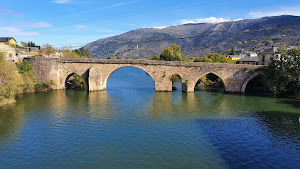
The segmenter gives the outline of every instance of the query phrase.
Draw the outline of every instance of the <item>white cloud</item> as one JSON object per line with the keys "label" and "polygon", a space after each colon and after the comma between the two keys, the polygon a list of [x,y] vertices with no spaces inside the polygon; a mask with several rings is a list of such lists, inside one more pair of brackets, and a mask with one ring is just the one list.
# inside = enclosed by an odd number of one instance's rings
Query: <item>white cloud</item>
{"label": "white cloud", "polygon": [[286,15],[291,15],[300,16],[300,7],[294,7],[290,8],[285,8],[277,10],[268,11],[260,12],[262,11],[257,11],[249,12],[249,14],[248,14],[250,18],[257,18],[269,16],[273,16]]}
{"label": "white cloud", "polygon": [[72,1],[70,0],[54,0],[53,2],[58,4],[62,4],[69,3]]}
{"label": "white cloud", "polygon": [[35,28],[48,28],[54,26],[52,24],[45,22],[37,22],[35,23],[31,23],[21,24],[23,23],[19,24],[16,24],[16,26],[26,27]]}
{"label": "white cloud", "polygon": [[163,29],[169,27],[167,26],[162,26],[158,27],[153,27],[156,29]]}
{"label": "white cloud", "polygon": [[11,15],[20,16],[21,17],[25,15],[11,10],[7,9],[0,8],[0,13],[11,14]]}
{"label": "white cloud", "polygon": [[86,25],[76,25],[77,30],[78,29],[82,29],[87,28],[89,27]]}
{"label": "white cloud", "polygon": [[233,21],[240,21],[244,19],[242,19],[236,19]]}
{"label": "white cloud", "polygon": [[199,23],[214,23],[227,22],[232,20],[224,18],[223,17],[219,18],[214,17],[210,17],[208,18],[199,18],[192,20],[185,19],[180,21],[180,24],[184,24]]}
{"label": "white cloud", "polygon": [[31,32],[23,31],[20,29],[12,27],[0,27],[0,36],[14,36],[18,35],[23,36],[32,36],[39,35],[39,33],[37,32]]}

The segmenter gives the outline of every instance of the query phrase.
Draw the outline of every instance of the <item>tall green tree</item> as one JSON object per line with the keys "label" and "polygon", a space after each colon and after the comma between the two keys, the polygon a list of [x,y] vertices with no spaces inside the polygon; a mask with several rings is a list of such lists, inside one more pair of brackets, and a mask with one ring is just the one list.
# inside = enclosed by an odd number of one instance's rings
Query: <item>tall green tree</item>
{"label": "tall green tree", "polygon": [[228,55],[236,55],[236,54],[234,50],[234,48],[232,48],[230,52],[229,51]]}
{"label": "tall green tree", "polygon": [[179,45],[173,44],[172,45],[164,49],[163,48],[162,54],[158,55],[156,55],[152,58],[150,59],[153,60],[157,60],[174,61],[182,61],[186,60],[186,58],[184,59],[181,55],[181,47]]}
{"label": "tall green tree", "polygon": [[74,54],[75,52],[80,58],[82,56],[81,51],[78,49],[73,50]]}
{"label": "tall green tree", "polygon": [[268,80],[266,82],[267,86],[274,90],[274,92],[282,96],[292,97],[296,98],[300,98],[300,47],[299,47],[295,49],[288,50],[284,47],[280,47],[276,56],[264,70],[266,76]]}
{"label": "tall green tree", "polygon": [[89,49],[80,48],[81,56],[84,57],[89,58],[93,58],[93,56],[91,52],[90,53]]}
{"label": "tall green tree", "polygon": [[0,54],[0,96],[0,100],[5,99],[13,99],[15,96],[17,94],[21,92],[22,92],[22,87],[23,81],[22,77],[18,73],[15,65],[13,64],[9,64],[5,59],[1,52]]}
{"label": "tall green tree", "polygon": [[181,47],[179,45],[173,44],[172,45],[164,49],[161,55],[160,54],[160,58],[161,60],[172,61],[182,61],[183,59],[181,55]]}

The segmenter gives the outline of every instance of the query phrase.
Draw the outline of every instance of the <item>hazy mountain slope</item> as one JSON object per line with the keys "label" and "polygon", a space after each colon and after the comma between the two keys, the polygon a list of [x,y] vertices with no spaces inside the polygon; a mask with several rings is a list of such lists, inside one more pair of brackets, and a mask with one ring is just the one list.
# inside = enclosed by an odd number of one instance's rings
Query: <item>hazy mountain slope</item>
{"label": "hazy mountain slope", "polygon": [[[213,52],[224,53],[233,47],[238,51],[245,50],[260,51],[272,45],[300,45],[300,28],[284,29],[279,28],[294,26],[300,26],[300,17],[296,16],[283,15],[283,16],[266,17],[252,20],[244,20],[232,22],[227,22],[215,24],[191,24],[169,27],[162,29],[147,28],[134,30],[120,35],[98,40],[83,47],[89,49],[96,57],[105,58],[112,55],[125,57],[138,58],[149,58],[156,54],[159,54],[166,47],[174,43],[182,46],[182,54],[189,57],[202,56],[208,53]],[[193,37],[195,36],[204,36],[197,38],[184,39],[161,41],[156,41],[159,40],[174,39],[184,37]],[[270,31],[257,31],[260,30],[264,30],[266,29],[277,29]],[[139,47],[137,50],[137,44]]]}

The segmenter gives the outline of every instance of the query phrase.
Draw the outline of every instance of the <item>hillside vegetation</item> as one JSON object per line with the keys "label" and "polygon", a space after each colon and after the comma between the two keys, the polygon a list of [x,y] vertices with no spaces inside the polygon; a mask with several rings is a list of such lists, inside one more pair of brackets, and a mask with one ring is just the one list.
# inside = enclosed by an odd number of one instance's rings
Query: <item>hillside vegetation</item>
{"label": "hillside vegetation", "polygon": [[[179,44],[182,48],[182,55],[190,58],[195,57],[201,57],[206,55],[209,53],[220,53],[224,54],[229,52],[233,48],[238,52],[244,50],[257,51],[261,51],[272,46],[291,45],[295,46],[300,45],[300,17],[296,16],[283,15],[283,16],[266,17],[258,19],[236,21],[213,24],[208,23],[202,24],[191,24],[169,27],[162,29],[148,28],[135,30],[119,35],[103,39],[101,39],[84,46],[85,49],[89,49],[94,56],[100,58],[107,58],[111,56],[130,58],[150,58],[161,53],[163,49],[173,44]],[[194,37],[196,36],[199,38],[177,39],[184,37]],[[165,40],[167,39],[176,39],[178,40],[158,41],[156,40]],[[260,31],[263,30],[269,30],[271,29],[275,29],[270,31]],[[281,29],[287,27],[293,27],[288,29]]]}

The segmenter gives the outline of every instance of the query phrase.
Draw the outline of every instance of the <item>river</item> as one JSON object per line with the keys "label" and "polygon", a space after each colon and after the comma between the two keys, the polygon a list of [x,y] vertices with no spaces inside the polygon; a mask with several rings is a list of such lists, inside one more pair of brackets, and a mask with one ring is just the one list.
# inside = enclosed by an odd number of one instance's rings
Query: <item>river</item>
{"label": "river", "polygon": [[300,168],[300,127],[298,119],[300,115],[300,101],[280,98],[264,97],[252,95],[225,94],[221,92],[197,91],[193,93],[183,93],[179,91],[169,92],[154,92],[154,81],[144,71],[128,67],[117,71],[109,78],[107,90],[89,93],[84,91],[55,91],[44,93],[35,93],[19,96],[15,104],[0,108],[0,168],[175,168],[294,168]]}

